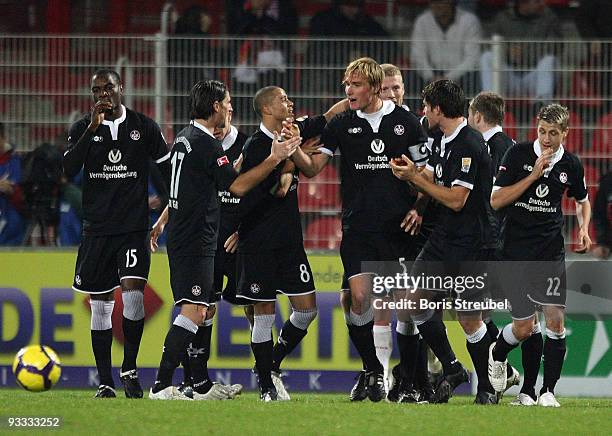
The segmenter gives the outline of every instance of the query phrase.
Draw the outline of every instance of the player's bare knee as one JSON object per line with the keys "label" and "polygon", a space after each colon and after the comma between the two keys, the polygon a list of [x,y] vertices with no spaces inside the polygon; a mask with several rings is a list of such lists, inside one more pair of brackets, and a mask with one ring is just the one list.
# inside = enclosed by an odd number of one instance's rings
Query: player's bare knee
{"label": "player's bare knee", "polygon": [[112,292],[99,293],[95,294],[90,294],[90,301],[95,301],[93,300],[100,301],[114,301],[114,291],[110,291]]}
{"label": "player's bare knee", "polygon": [[523,341],[529,338],[533,332],[534,328],[533,319],[531,318],[527,320],[513,320],[512,331],[513,335],[520,341]]}
{"label": "player's bare knee", "polygon": [[472,335],[480,329],[483,324],[482,320],[477,318],[469,317],[467,318],[459,318],[459,322],[462,327],[466,335]]}
{"label": "player's bare knee", "polygon": [[254,316],[261,315],[267,315],[274,314],[275,312],[275,303],[274,301],[272,302],[258,302],[254,304]]}
{"label": "player's bare knee", "polygon": [[214,317],[216,313],[216,304],[215,306],[214,304],[209,306],[206,312],[206,320],[212,320]]}
{"label": "player's bare knee", "polygon": [[546,329],[555,332],[559,334],[563,333],[565,329],[564,326],[564,312],[563,308],[555,306],[548,306],[544,308],[544,313],[546,324]]}

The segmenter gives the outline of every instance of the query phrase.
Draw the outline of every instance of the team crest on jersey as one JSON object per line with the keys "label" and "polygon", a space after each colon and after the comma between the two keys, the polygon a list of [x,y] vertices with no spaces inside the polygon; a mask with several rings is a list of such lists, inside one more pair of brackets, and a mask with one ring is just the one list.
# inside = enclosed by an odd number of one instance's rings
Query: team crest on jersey
{"label": "team crest on jersey", "polygon": [[559,180],[564,184],[567,182],[568,178],[567,173],[563,172],[561,172],[559,176]]}
{"label": "team crest on jersey", "polygon": [[250,286],[250,291],[255,294],[259,293],[261,289],[259,284],[255,283],[252,283]]}
{"label": "team crest on jersey", "polygon": [[192,288],[192,293],[194,296],[198,296],[201,295],[201,287],[197,285],[194,285]]}
{"label": "team crest on jersey", "polygon": [[349,128],[348,131],[349,134],[357,134],[362,132],[362,128],[360,127],[352,127],[354,128]]}
{"label": "team crest on jersey", "polygon": [[400,136],[404,134],[405,130],[404,126],[399,124],[394,126],[394,133],[398,136]]}
{"label": "team crest on jersey", "polygon": [[442,165],[441,163],[437,163],[435,168],[436,176],[439,179],[443,178],[442,177],[443,172]]}
{"label": "team crest on jersey", "polygon": [[82,283],[81,276],[77,275],[75,277],[75,282],[79,287]]}
{"label": "team crest on jersey", "polygon": [[130,133],[130,138],[135,141],[139,140],[141,136],[139,131],[137,130],[132,130]]}
{"label": "team crest on jersey", "polygon": [[371,148],[374,153],[379,154],[383,152],[385,148],[385,144],[382,140],[377,138],[377,139],[372,140],[371,144]]}
{"label": "team crest on jersey", "polygon": [[102,142],[103,138],[104,137],[100,136],[97,135],[93,137],[93,141],[96,142]]}
{"label": "team crest on jersey", "polygon": [[109,161],[114,164],[118,163],[121,160],[122,156],[121,151],[118,149],[113,149],[109,151],[108,156]]}
{"label": "team crest on jersey", "polygon": [[461,170],[463,172],[468,173],[471,165],[471,158],[467,157],[463,157],[462,159],[462,163]]}
{"label": "team crest on jersey", "polygon": [[526,164],[523,167],[523,169],[526,171],[530,171],[530,173],[533,169],[534,168],[530,165]]}
{"label": "team crest on jersey", "polygon": [[546,197],[547,196],[549,192],[549,188],[546,184],[542,183],[543,184],[538,185],[536,189],[536,195],[540,198]]}
{"label": "team crest on jersey", "polygon": [[226,164],[229,164],[229,160],[227,156],[225,155],[217,159],[217,163],[219,167],[220,167]]}

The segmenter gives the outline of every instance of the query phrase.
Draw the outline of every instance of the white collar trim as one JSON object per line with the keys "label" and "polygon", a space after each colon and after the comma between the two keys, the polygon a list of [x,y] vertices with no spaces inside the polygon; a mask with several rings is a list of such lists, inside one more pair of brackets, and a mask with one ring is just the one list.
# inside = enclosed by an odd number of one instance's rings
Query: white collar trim
{"label": "white collar trim", "polygon": [[208,134],[210,136],[216,139],[213,134],[208,128],[194,120],[191,120],[191,124],[192,124],[197,128]]}
{"label": "white collar trim", "polygon": [[263,123],[262,124],[261,122],[259,127],[262,132],[271,139],[273,140],[274,139],[274,135],[270,130],[265,127]]}
{"label": "white collar trim", "polygon": [[454,140],[461,130],[462,129],[467,126],[467,121],[465,118],[464,120],[455,130],[449,137],[443,136],[441,139],[441,153],[442,157],[444,157],[445,153],[446,144]]}
{"label": "white collar trim", "polygon": [[119,125],[126,119],[126,115],[127,111],[125,105],[121,104],[122,111],[122,115],[118,118],[114,120],[102,120],[102,124],[108,126],[111,132],[111,136],[114,141],[118,140],[118,135]]}
{"label": "white collar trim", "polygon": [[395,105],[392,101],[388,100],[384,100],[381,109],[378,111],[371,113],[364,113],[363,111],[359,110],[356,111],[357,116],[361,118],[367,119],[369,117],[373,117],[377,115],[382,111],[382,116],[390,114],[395,109]]}
{"label": "white collar trim", "polygon": [[[564,148],[562,143],[559,148],[552,156],[550,165],[545,169],[543,173],[544,177],[548,177],[549,173],[553,168],[556,163],[560,161],[564,153]],[[538,139],[536,139],[533,144],[533,149],[538,158],[542,153],[542,149]]]}
{"label": "white collar trim", "polygon": [[238,131],[236,127],[232,125],[230,125],[230,129],[228,133],[224,139],[223,137],[222,146],[224,151],[226,151],[233,145],[236,140],[238,136]]}
{"label": "white collar trim", "polygon": [[488,142],[496,133],[503,132],[503,128],[499,125],[497,125],[492,128],[482,133],[484,140]]}

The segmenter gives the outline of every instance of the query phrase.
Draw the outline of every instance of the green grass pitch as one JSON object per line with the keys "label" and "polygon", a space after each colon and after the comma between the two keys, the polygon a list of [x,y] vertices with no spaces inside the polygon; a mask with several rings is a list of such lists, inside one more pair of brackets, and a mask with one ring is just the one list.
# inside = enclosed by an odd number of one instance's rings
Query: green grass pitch
{"label": "green grass pitch", "polygon": [[[509,406],[510,397],[504,399],[500,406],[476,406],[471,404],[472,398],[455,396],[447,405],[414,405],[364,402],[351,404],[345,394],[327,394],[293,393],[291,402],[261,403],[254,393],[246,393],[232,401],[153,401],[146,399],[138,400],[127,400],[119,390],[117,399],[92,399],[93,391],[79,390],[57,390],[36,394],[14,389],[2,389],[0,393],[0,434],[11,434],[15,431],[40,434],[47,432],[96,436],[106,434],[125,436],[135,434],[152,435],[211,434],[248,435],[320,435],[433,434],[464,435],[487,434],[591,434],[612,434],[612,399],[590,399],[560,398],[561,409],[548,409],[536,407],[520,408]],[[26,429],[16,430],[8,426],[8,418],[16,416],[61,417],[61,426],[57,429]]]}

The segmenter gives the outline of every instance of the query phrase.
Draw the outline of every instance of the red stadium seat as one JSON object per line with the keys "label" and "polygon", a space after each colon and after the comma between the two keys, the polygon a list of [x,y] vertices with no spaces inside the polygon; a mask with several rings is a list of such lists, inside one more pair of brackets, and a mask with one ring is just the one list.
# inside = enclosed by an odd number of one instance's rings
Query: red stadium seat
{"label": "red stadium seat", "polygon": [[306,249],[322,249],[335,250],[339,248],[342,237],[342,230],[340,218],[334,217],[323,217],[317,219],[309,224],[306,229],[304,239],[304,245]]}
{"label": "red stadium seat", "polygon": [[516,125],[516,120],[512,112],[506,111],[504,116],[503,127],[505,133],[511,138],[517,141],[517,137],[518,131]]}
{"label": "red stadium seat", "polygon": [[605,154],[609,155],[612,154],[612,113],[609,113],[602,116],[597,123],[593,135],[592,152],[598,154]]}
{"label": "red stadium seat", "polygon": [[322,172],[313,178],[309,179],[304,176],[300,176],[300,183],[298,187],[298,202],[300,210],[304,212],[339,211],[340,207],[339,181],[335,168],[331,165],[327,165]]}

